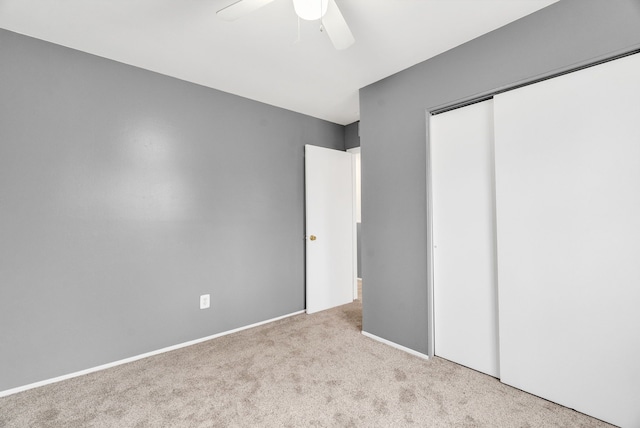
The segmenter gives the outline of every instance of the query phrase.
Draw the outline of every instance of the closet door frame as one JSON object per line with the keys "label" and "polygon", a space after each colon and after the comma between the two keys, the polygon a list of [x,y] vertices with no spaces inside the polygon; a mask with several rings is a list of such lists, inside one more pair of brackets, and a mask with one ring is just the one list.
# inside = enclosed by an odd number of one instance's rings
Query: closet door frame
{"label": "closet door frame", "polygon": [[[633,405],[627,398],[636,397],[639,391],[637,385],[640,385],[640,378],[637,378],[638,372],[632,372],[632,376],[636,376],[632,382],[628,381],[621,374],[617,379],[623,384],[622,388],[625,392],[616,399],[610,400],[601,406],[602,396],[593,397],[580,401],[574,401],[574,397],[578,395],[585,395],[580,390],[572,391],[564,396],[558,396],[533,388],[513,382],[512,375],[507,373],[505,364],[505,383],[513,385],[534,394],[585,413],[608,422],[624,426],[634,426],[640,419],[640,414],[634,410]],[[455,106],[446,106],[426,111],[426,149],[427,157],[426,161],[427,171],[426,177],[428,234],[427,238],[428,294],[429,301],[428,308],[429,312],[428,317],[429,322],[428,331],[428,350],[429,356],[434,356],[437,351],[436,347],[435,304],[434,249],[434,242],[433,233],[434,221],[433,203],[434,199],[433,184],[433,162],[431,158],[432,148],[432,134],[430,129],[431,117],[435,114],[474,103],[468,99]],[[485,99],[498,94],[534,84],[570,73],[578,71],[633,55],[640,59],[640,51],[637,47],[630,51],[597,60],[566,70],[549,74],[542,78],[538,77],[527,82],[515,84],[509,87],[499,89],[490,94],[485,93],[481,97]],[[620,355],[636,355],[640,349],[640,343],[636,339],[632,344],[620,345],[616,342],[615,346],[626,350]],[[629,322],[627,319],[626,324],[618,326],[607,335],[603,336],[608,339],[620,333],[628,325],[637,325],[637,321]],[[627,167],[627,171],[634,171],[633,180],[618,180],[616,186],[625,187],[630,181],[637,182],[637,171]],[[601,391],[612,387],[608,379],[605,385],[591,385],[586,390]],[[622,300],[626,305],[630,301],[636,302],[637,291],[634,287],[632,295],[625,291],[628,300]],[[602,316],[600,308],[602,304],[598,301],[590,306],[597,316]],[[573,361],[577,361],[590,352],[580,349],[581,358],[574,357]],[[625,313],[630,320],[632,312],[635,321],[638,315],[627,309]],[[535,357],[540,350],[537,349],[527,351]],[[610,319],[619,318],[620,314],[608,315]],[[592,168],[598,171],[602,166],[596,160],[595,164],[599,166]],[[608,106],[615,103],[610,102],[599,102],[603,105]],[[599,264],[589,261],[586,265],[595,266]],[[627,366],[636,367],[633,363],[627,361]],[[559,378],[563,377],[562,372],[554,374]],[[638,200],[629,193],[628,199]],[[602,201],[611,196],[606,193],[607,197],[601,197]],[[639,147],[633,146],[634,154]],[[499,200],[495,210],[500,209]],[[632,111],[631,106],[624,111]],[[503,281],[503,276],[499,273],[500,280]],[[637,105],[633,104],[633,109],[637,109]],[[633,226],[637,229],[637,224],[633,222]],[[631,241],[638,243],[637,238]],[[584,84],[586,89],[591,86]],[[639,209],[636,204],[633,209]],[[593,358],[588,358],[593,364]],[[634,252],[638,254],[636,246]],[[596,367],[589,367],[588,371]],[[638,158],[634,155],[629,158]],[[494,158],[495,163],[500,161]],[[609,264],[617,266],[614,262]],[[638,81],[633,81],[636,86]],[[476,101],[481,101],[479,96]],[[614,127],[615,130],[622,127]],[[596,181],[595,187],[599,186]],[[628,212],[624,209],[619,211]],[[585,375],[579,378],[584,379]],[[547,248],[543,244],[541,247]],[[499,356],[503,353],[502,349]],[[607,137],[602,139],[606,141]],[[599,358],[603,360],[604,356]]]}

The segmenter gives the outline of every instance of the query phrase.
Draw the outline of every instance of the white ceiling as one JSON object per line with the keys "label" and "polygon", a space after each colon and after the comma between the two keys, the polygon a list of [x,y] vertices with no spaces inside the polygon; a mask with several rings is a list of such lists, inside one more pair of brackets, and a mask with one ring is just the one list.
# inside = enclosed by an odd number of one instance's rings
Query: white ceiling
{"label": "white ceiling", "polygon": [[551,4],[558,0],[336,0],[356,39],[356,44],[343,51],[336,51],[327,36],[319,31],[319,22],[300,21],[300,41],[298,41],[298,23],[291,0],[276,0],[255,12],[234,22],[221,21],[214,13],[236,0],[0,0],[0,27],[86,52],[344,125],[359,120],[358,89],[427,59]]}

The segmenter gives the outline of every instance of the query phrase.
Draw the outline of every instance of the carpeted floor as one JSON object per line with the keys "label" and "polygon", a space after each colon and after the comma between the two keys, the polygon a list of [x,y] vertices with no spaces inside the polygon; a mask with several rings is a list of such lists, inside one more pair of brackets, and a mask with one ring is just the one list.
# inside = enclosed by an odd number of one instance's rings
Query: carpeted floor
{"label": "carpeted floor", "polygon": [[610,425],[502,384],[498,380],[438,358],[426,361],[372,340],[361,334],[361,303],[354,303],[312,315],[300,315],[185,348],[0,399],[0,427],[345,427],[606,427]]}

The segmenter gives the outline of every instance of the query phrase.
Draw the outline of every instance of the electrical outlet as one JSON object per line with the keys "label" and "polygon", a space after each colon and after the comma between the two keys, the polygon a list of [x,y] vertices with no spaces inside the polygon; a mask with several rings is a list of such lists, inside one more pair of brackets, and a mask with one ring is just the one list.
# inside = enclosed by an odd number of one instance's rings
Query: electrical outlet
{"label": "electrical outlet", "polygon": [[206,309],[210,307],[210,294],[200,295],[200,309]]}

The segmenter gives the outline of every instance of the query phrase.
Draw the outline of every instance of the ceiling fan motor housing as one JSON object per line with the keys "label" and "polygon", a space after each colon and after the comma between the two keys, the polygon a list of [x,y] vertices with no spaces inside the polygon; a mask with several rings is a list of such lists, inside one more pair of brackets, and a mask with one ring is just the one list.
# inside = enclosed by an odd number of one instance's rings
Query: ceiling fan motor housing
{"label": "ceiling fan motor housing", "polygon": [[308,20],[312,21],[320,19],[326,14],[329,0],[293,0],[294,8],[297,15],[302,19]]}

